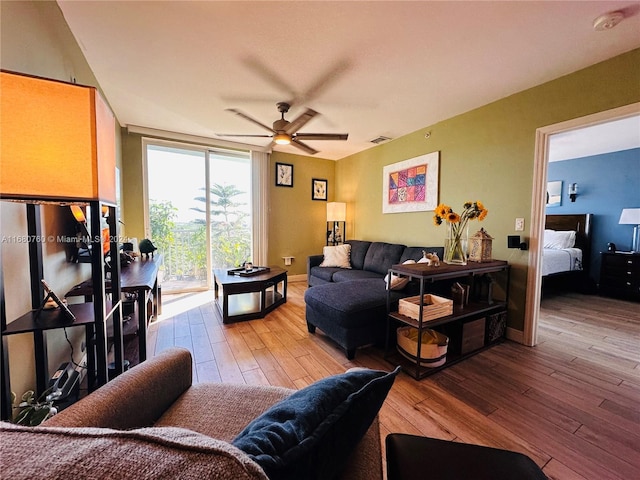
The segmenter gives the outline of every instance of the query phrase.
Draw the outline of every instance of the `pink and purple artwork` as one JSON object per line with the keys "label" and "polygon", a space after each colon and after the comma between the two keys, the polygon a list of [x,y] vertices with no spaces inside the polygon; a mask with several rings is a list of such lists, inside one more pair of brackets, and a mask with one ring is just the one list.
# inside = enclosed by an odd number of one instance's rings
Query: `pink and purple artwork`
{"label": "pink and purple artwork", "polygon": [[389,174],[388,183],[388,202],[390,205],[397,204],[404,204],[416,202],[425,202],[426,198],[426,184],[428,164],[423,164],[396,171]]}

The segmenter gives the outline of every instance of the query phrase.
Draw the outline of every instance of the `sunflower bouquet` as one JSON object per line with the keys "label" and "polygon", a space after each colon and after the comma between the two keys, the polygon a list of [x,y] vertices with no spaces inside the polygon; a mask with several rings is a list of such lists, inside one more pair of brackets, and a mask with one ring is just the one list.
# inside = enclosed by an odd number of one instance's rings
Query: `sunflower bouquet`
{"label": "sunflower bouquet", "polygon": [[463,233],[467,232],[467,227],[468,221],[476,219],[481,222],[487,216],[488,211],[484,206],[481,201],[469,201],[463,204],[463,209],[461,214],[456,213],[450,206],[441,203],[435,210],[433,221],[436,226],[446,223],[449,227],[449,232],[447,240],[445,243],[444,262],[451,264],[466,264],[466,242],[463,242]]}

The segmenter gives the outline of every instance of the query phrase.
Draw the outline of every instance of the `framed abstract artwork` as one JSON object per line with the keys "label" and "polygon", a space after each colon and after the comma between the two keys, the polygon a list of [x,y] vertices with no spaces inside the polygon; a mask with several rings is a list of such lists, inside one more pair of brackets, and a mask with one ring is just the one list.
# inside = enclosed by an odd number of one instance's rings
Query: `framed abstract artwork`
{"label": "framed abstract artwork", "polygon": [[430,153],[383,167],[382,181],[383,185],[382,206],[383,213],[396,213],[434,210],[438,204],[439,151]]}
{"label": "framed abstract artwork", "polygon": [[275,175],[275,186],[293,187],[293,165],[289,164],[281,163],[276,162],[275,167],[276,168]]}
{"label": "framed abstract artwork", "polygon": [[549,181],[547,183],[546,206],[551,207],[562,206],[562,195],[563,181]]}
{"label": "framed abstract artwork", "polygon": [[327,201],[327,189],[328,181],[324,179],[318,179],[314,178],[312,181],[312,200]]}

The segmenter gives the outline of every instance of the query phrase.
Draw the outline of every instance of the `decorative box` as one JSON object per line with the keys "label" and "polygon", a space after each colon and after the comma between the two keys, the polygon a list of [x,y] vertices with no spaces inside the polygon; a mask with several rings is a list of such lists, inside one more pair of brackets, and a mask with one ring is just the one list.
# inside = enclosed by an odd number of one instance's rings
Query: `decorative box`
{"label": "decorative box", "polygon": [[482,228],[469,238],[469,255],[468,260],[476,262],[488,262],[492,261],[492,242],[493,238]]}
{"label": "decorative box", "polygon": [[[422,320],[427,321],[453,314],[453,304],[452,300],[434,295],[430,294],[423,295],[423,305]],[[399,303],[398,313],[417,320],[419,319],[420,295],[413,297],[408,297],[400,300]]]}
{"label": "decorative box", "polygon": [[449,346],[449,351],[455,355],[464,355],[477,350],[485,346],[486,328],[486,317],[471,320],[464,323],[456,322],[452,322],[442,326],[441,329],[450,339]]}
{"label": "decorative box", "polygon": [[[420,353],[419,365],[423,367],[437,367],[443,365],[446,361],[446,357],[449,340],[448,337],[441,333],[430,329],[423,329]],[[408,326],[397,328],[397,346],[398,352],[408,359],[414,362],[418,361],[417,355],[418,339],[418,329]]]}

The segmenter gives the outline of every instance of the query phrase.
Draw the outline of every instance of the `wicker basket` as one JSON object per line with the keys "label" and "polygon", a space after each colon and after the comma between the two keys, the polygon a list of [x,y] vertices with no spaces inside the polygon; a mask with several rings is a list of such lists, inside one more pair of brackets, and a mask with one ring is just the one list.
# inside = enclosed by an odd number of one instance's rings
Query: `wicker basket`
{"label": "wicker basket", "polygon": [[[432,368],[442,366],[446,361],[446,357],[449,340],[448,337],[434,330],[428,329],[423,329],[419,364],[420,366]],[[397,328],[397,348],[400,354],[413,362],[417,362],[418,333],[418,329],[408,326]]]}
{"label": "wicker basket", "polygon": [[[453,302],[449,299],[431,294],[425,294],[423,297],[423,309],[422,320],[427,321],[453,314]],[[398,312],[403,315],[418,320],[419,316],[420,296],[408,297],[400,300]]]}

